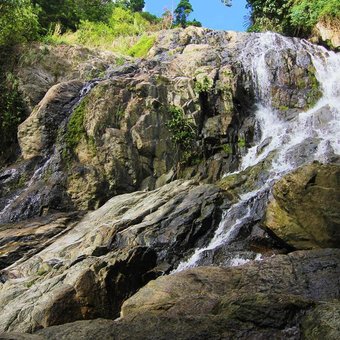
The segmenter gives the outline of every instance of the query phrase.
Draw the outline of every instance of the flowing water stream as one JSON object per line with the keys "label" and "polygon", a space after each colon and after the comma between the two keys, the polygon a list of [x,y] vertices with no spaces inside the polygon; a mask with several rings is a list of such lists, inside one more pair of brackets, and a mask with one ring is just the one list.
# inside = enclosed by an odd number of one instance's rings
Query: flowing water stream
{"label": "flowing water stream", "polygon": [[[242,172],[264,161],[270,164],[264,180],[250,192],[242,192],[238,201],[223,213],[223,217],[219,226],[210,242],[207,246],[195,250],[193,255],[178,266],[177,271],[202,264],[202,259],[208,252],[212,253],[221,246],[227,246],[233,242],[242,229],[263,218],[264,211],[263,207],[267,202],[273,184],[285,174],[304,164],[317,160],[321,162],[327,162],[340,153],[340,56],[321,47],[313,45],[303,40],[287,38],[271,33],[254,35],[238,58],[246,73],[251,75],[256,92],[257,108],[255,115],[257,123],[257,131],[254,143],[242,160],[238,172]],[[280,111],[273,108],[271,90],[272,65],[268,64],[268,53],[274,54],[274,60],[280,62],[284,52],[289,50],[310,55],[316,71],[315,75],[321,86],[323,94],[321,99],[310,109],[287,118]],[[60,150],[55,149],[50,156],[39,162],[25,186],[6,201],[0,213],[0,223],[10,222],[18,201],[26,194],[27,205],[40,205],[41,196],[33,190],[31,195],[30,191],[51,169],[55,170],[59,166]],[[81,101],[100,81],[114,77],[116,73],[133,73],[136,69],[131,66],[125,70],[109,69],[104,79],[95,79],[85,84],[73,104],[73,110]],[[223,265],[240,265],[252,259],[260,259],[260,254],[255,255],[251,258],[236,256]],[[13,171],[2,175],[9,179],[18,175]]]}
{"label": "flowing water stream", "polygon": [[[207,246],[197,249],[191,257],[180,264],[174,272],[179,271],[200,265],[204,256],[223,246],[231,244],[240,231],[245,225],[249,225],[249,220],[259,219],[263,216],[257,207],[260,202],[267,202],[270,190],[275,182],[285,174],[304,164],[314,161],[326,162],[336,155],[340,155],[340,55],[326,50],[322,47],[313,45],[303,40],[287,38],[273,33],[266,33],[251,41],[240,56],[240,60],[246,72],[250,73],[255,85],[257,101],[257,110],[255,114],[258,127],[258,139],[243,158],[238,173],[256,165],[272,156],[268,179],[262,186],[251,192],[240,195],[239,201],[224,212],[221,222],[212,239]],[[271,70],[266,58],[269,53],[274,53],[279,61],[284,50],[294,50],[298,54],[307,52],[310,56],[316,71],[315,75],[322,89],[322,97],[313,107],[291,119],[287,119],[281,115],[279,111],[274,109],[272,104],[270,74]],[[250,260],[238,256],[224,265],[242,265]],[[261,254],[255,255],[255,260],[261,259]]]}

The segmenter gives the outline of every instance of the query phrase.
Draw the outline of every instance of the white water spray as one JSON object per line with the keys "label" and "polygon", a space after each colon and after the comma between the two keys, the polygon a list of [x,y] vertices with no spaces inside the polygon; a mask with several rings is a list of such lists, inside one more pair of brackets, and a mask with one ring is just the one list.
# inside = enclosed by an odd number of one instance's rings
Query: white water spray
{"label": "white water spray", "polygon": [[[274,33],[265,33],[250,41],[240,58],[245,70],[251,74],[256,88],[258,103],[258,108],[255,114],[261,133],[261,137],[257,144],[250,148],[243,158],[238,172],[253,166],[266,159],[270,155],[274,155],[269,172],[269,179],[264,187],[242,196],[239,201],[223,214],[223,218],[210,243],[205,247],[196,250],[194,254],[187,260],[181,263],[174,272],[197,266],[204,252],[213,250],[222,245],[228,245],[233,239],[234,235],[254,213],[254,201],[266,191],[270,190],[274,182],[288,172],[307,162],[315,160],[327,163],[329,155],[340,155],[340,55],[302,40],[286,38]],[[299,114],[291,120],[287,120],[279,116],[278,112],[272,106],[270,75],[270,66],[267,65],[266,56],[269,52],[274,54],[274,59],[279,60],[281,51],[290,49],[299,52],[307,52],[311,57],[315,70],[316,77],[321,87],[323,95],[313,108]],[[242,258],[235,258],[230,265],[241,265],[250,261]],[[303,155],[300,160],[296,154],[301,148]],[[234,214],[238,216],[235,221]],[[254,259],[259,260],[260,255]]]}

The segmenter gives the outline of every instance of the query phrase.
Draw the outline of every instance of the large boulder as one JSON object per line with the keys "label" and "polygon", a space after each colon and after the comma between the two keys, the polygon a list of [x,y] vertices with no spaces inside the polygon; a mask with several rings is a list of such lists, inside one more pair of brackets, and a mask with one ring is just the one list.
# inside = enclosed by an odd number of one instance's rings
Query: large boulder
{"label": "large boulder", "polygon": [[277,235],[280,238],[290,245],[298,249],[324,248],[331,247],[339,247],[340,243],[340,165],[332,164],[323,165],[318,163],[312,163],[312,164],[304,166],[285,176],[274,185],[273,192],[273,197],[268,206],[264,225]]}
{"label": "large boulder", "polygon": [[61,83],[52,87],[51,87],[43,99],[30,115],[18,128],[18,138],[23,158],[28,159],[38,156],[46,156],[51,152],[51,148],[55,142],[59,126],[70,114],[72,108],[80,94],[83,83],[79,81],[69,81],[71,82]]}
{"label": "large boulder", "polygon": [[24,260],[48,246],[55,240],[56,236],[72,227],[72,223],[76,220],[78,214],[73,214],[59,213],[37,218],[23,222],[4,224],[0,225],[0,269],[6,268],[18,260]]}
{"label": "large boulder", "polygon": [[339,50],[340,46],[340,23],[339,18],[328,18],[326,17],[319,21],[314,27],[312,40],[316,42],[320,42],[335,50]]}
{"label": "large boulder", "polygon": [[[339,322],[338,305],[335,299],[339,299],[340,250],[315,250],[313,251],[301,251],[268,259],[262,262],[248,264],[242,267],[232,268],[202,267],[159,278],[150,282],[123,304],[121,317],[115,321],[101,319],[76,322],[44,329],[37,332],[31,339],[83,339],[90,340],[104,337],[108,339],[167,339],[172,338],[181,339],[228,339],[232,338],[243,339],[259,339],[278,338],[290,339],[313,338],[323,335],[335,340],[337,335],[337,322]],[[11,334],[4,334],[2,339],[7,339]]]}
{"label": "large boulder", "polygon": [[[0,278],[0,307],[3,311],[0,315],[0,330],[6,330],[30,332],[41,328],[77,320],[102,317],[107,318],[118,317],[121,303],[149,281],[172,270],[184,256],[190,254],[193,248],[205,246],[220,223],[225,198],[224,193],[212,185],[198,185],[193,182],[176,181],[151,192],[142,191],[114,197],[99,209],[86,215],[79,223],[67,224],[64,218],[44,218],[47,224],[42,225],[32,222],[22,229],[4,229],[2,233],[5,237],[1,245],[14,262],[23,252],[20,245],[26,237],[32,238],[27,247],[36,247],[32,253],[2,270]],[[38,235],[47,229],[51,236],[59,232],[63,233],[49,242]],[[17,253],[13,243],[14,237],[17,242]],[[36,236],[30,235],[36,231]]]}

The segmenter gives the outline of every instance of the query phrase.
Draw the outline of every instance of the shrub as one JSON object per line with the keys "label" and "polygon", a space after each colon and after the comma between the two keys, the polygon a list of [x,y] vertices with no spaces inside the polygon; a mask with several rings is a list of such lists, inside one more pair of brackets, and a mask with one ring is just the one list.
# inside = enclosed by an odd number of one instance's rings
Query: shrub
{"label": "shrub", "polygon": [[166,124],[166,125],[169,130],[171,134],[171,138],[174,142],[181,150],[185,151],[191,149],[194,141],[196,137],[196,133],[193,122],[185,116],[183,110],[180,108],[172,105],[169,109],[170,114],[170,118]]}
{"label": "shrub", "polygon": [[1,159],[11,158],[13,156],[12,149],[17,143],[17,130],[18,126],[27,116],[27,112],[26,107],[19,89],[19,83],[15,76],[10,72],[4,73],[0,70],[0,140],[1,147],[0,152],[0,165],[1,163]]}
{"label": "shrub", "polygon": [[251,14],[250,18],[251,24],[248,31],[264,31],[268,30],[275,31],[290,35],[306,36],[310,35],[314,26],[317,22],[326,18],[340,18],[340,2],[337,0],[276,0],[247,0],[248,6],[251,10]]}
{"label": "shrub", "polygon": [[13,44],[31,41],[37,38],[39,27],[37,13],[29,0],[13,0],[11,1],[0,1],[0,8],[0,45],[13,45]]}
{"label": "shrub", "polygon": [[127,54],[133,57],[139,57],[137,58],[145,57],[149,51],[153,46],[155,41],[155,37],[153,36],[145,36],[145,35],[141,37],[138,42],[127,51]]}
{"label": "shrub", "polygon": [[[60,36],[52,36],[50,40],[54,40],[69,43],[79,43],[85,46],[90,47],[103,48],[103,49],[125,53],[135,44],[138,37],[147,31],[156,29],[158,28],[144,18],[142,14],[138,12],[133,13],[127,9],[120,7],[113,8],[113,10],[108,22],[93,22],[86,20],[81,21],[76,32],[74,33],[67,33]],[[142,39],[142,44],[146,42],[145,38]],[[150,37],[148,43],[152,42]]]}
{"label": "shrub", "polygon": [[301,32],[310,32],[314,25],[320,20],[324,18],[331,17],[336,17],[340,18],[340,2],[337,0],[316,0],[312,1],[302,0],[296,0],[291,8],[290,13],[290,22],[293,27],[297,30]]}

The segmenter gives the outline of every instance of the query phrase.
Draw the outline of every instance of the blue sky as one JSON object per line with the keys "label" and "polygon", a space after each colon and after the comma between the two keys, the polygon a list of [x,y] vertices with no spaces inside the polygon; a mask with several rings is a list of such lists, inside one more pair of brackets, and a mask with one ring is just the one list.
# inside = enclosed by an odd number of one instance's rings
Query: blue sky
{"label": "blue sky", "polygon": [[[247,28],[244,27],[245,20],[244,18],[248,13],[245,7],[246,5],[246,0],[233,0],[233,7],[227,7],[222,4],[221,0],[189,0],[193,7],[194,11],[190,17],[192,19],[194,18],[201,22],[204,27],[213,28],[213,29],[230,30],[243,31]],[[164,8],[172,9],[173,2],[174,9],[180,1],[178,0],[145,0],[146,5],[145,10],[159,16],[164,12]]]}

